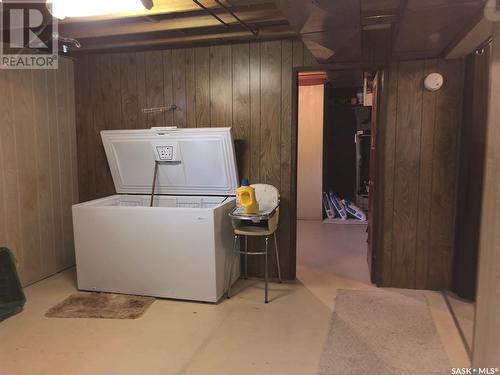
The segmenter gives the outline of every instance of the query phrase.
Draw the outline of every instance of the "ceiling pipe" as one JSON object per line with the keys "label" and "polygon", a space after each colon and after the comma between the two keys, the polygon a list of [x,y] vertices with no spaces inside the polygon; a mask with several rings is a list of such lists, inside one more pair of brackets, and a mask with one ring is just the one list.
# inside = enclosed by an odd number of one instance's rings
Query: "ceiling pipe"
{"label": "ceiling pipe", "polygon": [[220,18],[217,14],[207,7],[205,6],[197,0],[191,0],[201,8],[207,12],[213,17],[217,20],[223,25],[227,27],[229,27],[229,25]]}
{"label": "ceiling pipe", "polygon": [[229,8],[218,0],[215,0],[216,3],[224,9],[239,23],[243,26],[256,37],[258,36],[258,31],[257,31],[250,27],[247,23],[242,20]]}
{"label": "ceiling pipe", "polygon": [[81,43],[76,39],[68,37],[58,36],[58,39],[60,42],[67,43],[71,44],[77,48],[81,48]]}

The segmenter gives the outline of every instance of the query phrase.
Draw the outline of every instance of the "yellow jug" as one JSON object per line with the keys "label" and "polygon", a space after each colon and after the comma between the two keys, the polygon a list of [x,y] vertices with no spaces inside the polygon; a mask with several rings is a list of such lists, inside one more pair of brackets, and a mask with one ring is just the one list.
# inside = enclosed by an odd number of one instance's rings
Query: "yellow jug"
{"label": "yellow jug", "polygon": [[256,199],[255,191],[249,184],[247,180],[242,180],[241,185],[236,191],[237,201],[239,205],[243,208],[243,213],[248,214],[255,214],[259,212],[259,205]]}

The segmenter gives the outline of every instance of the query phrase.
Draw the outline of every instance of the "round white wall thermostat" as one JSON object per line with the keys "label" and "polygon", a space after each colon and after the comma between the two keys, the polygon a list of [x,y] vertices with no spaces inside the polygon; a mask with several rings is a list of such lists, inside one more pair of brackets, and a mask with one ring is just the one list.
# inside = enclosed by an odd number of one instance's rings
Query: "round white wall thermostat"
{"label": "round white wall thermostat", "polygon": [[432,91],[436,91],[440,89],[443,85],[444,81],[444,79],[442,75],[438,73],[431,73],[425,78],[424,82],[424,86],[427,90]]}

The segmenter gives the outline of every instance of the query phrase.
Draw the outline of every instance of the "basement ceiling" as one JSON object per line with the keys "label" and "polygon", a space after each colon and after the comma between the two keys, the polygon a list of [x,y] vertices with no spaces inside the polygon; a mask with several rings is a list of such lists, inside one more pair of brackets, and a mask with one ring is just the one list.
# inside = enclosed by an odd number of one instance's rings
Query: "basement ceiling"
{"label": "basement ceiling", "polygon": [[343,61],[358,60],[361,56],[360,0],[323,0],[307,1],[285,0],[275,0],[278,7],[286,16],[294,30],[300,34],[304,43],[319,62],[328,62],[334,59]]}
{"label": "basement ceiling", "polygon": [[[481,18],[484,0],[274,0],[278,7],[285,15],[293,28],[300,36],[317,60],[322,63],[364,60],[366,50],[384,48],[388,50],[388,55],[397,60],[431,58],[442,56],[463,34],[463,31],[472,28]],[[373,35],[381,34],[384,38],[375,45]]]}
{"label": "basement ceiling", "polygon": [[151,49],[190,44],[198,44],[251,39],[271,39],[293,37],[297,35],[290,27],[288,21],[272,1],[251,0],[155,0],[151,10],[122,14],[117,14],[95,17],[68,18],[59,23],[59,34],[64,37],[77,39],[82,47],[77,50],[73,49],[73,53],[109,52],[134,49]]}
{"label": "basement ceiling", "polygon": [[319,63],[358,61],[386,62],[390,57],[396,60],[431,58],[443,56],[480,20],[485,0],[154,0],[154,8],[140,12],[92,17],[66,19],[59,24],[60,36],[77,39],[82,47],[78,49],[72,48],[71,53],[117,52],[124,50],[136,50],[248,40],[300,37]]}
{"label": "basement ceiling", "polygon": [[401,60],[414,59],[425,57],[436,57],[445,54],[447,49],[459,38],[465,35],[464,31],[469,31],[475,23],[479,22],[483,13],[484,1],[480,0],[408,0],[400,24],[394,46],[394,57]]}

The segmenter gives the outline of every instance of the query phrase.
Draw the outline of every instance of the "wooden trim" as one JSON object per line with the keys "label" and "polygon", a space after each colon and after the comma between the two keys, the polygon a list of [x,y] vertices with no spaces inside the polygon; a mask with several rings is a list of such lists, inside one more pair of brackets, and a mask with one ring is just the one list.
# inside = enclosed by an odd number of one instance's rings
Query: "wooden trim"
{"label": "wooden trim", "polygon": [[299,74],[299,84],[300,86],[304,86],[319,85],[324,84],[328,81],[328,77],[324,71],[319,71],[321,72],[308,72],[304,74]]}
{"label": "wooden trim", "polygon": [[290,203],[290,246],[292,250],[290,256],[290,275],[293,275],[294,280],[296,278],[297,248],[297,188],[298,144],[298,107],[299,75],[300,68],[292,68],[292,107],[291,152],[291,170]]}
{"label": "wooden trim", "polygon": [[373,208],[373,216],[375,219],[373,223],[372,256],[371,281],[375,284],[379,283],[380,267],[380,249],[382,249],[383,229],[383,211],[384,193],[384,180],[383,176],[384,166],[385,128],[385,123],[387,115],[387,110],[388,90],[387,86],[388,80],[388,70],[379,70],[378,75],[378,93],[379,97],[378,100],[377,123],[376,152],[377,168],[376,172],[377,194],[374,199]]}

